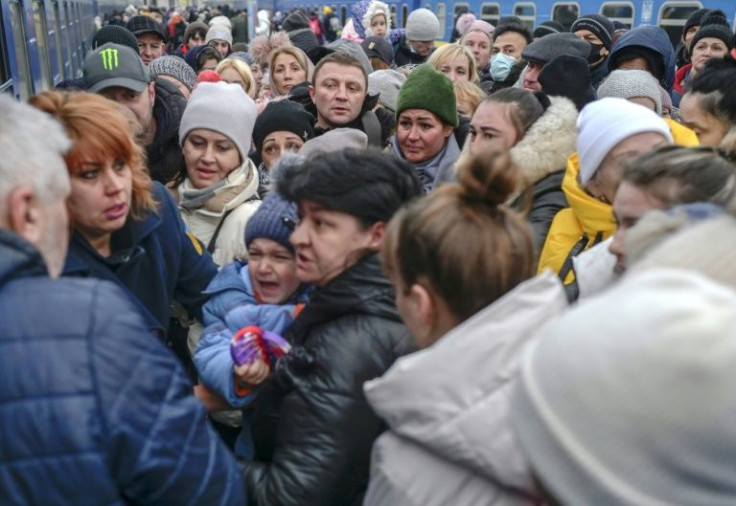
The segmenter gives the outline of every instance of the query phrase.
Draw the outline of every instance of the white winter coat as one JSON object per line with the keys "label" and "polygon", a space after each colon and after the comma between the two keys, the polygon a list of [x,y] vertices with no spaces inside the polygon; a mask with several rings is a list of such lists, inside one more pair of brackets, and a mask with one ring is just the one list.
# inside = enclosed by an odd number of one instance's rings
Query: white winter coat
{"label": "white winter coat", "polygon": [[549,271],[523,283],[500,299],[455,328],[430,347],[399,359],[382,377],[366,383],[364,387],[368,401],[378,415],[387,422],[389,429],[374,443],[371,465],[371,477],[364,504],[370,506],[521,505],[532,504],[533,487],[530,469],[514,436],[509,418],[510,395],[518,373],[519,357],[541,328],[561,314],[568,307],[561,281]]}

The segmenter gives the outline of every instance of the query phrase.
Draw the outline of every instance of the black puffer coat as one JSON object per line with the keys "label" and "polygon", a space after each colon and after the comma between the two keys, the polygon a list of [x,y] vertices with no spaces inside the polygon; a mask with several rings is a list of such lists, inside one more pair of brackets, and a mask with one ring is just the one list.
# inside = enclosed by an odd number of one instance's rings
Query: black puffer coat
{"label": "black puffer coat", "polygon": [[367,403],[362,386],[365,381],[381,376],[399,356],[413,351],[410,338],[396,311],[392,287],[381,273],[377,255],[373,254],[344,272],[315,294],[289,330],[287,337],[294,347],[291,353],[279,361],[273,379],[261,392],[255,408],[253,428],[257,462],[246,462],[244,473],[250,504],[317,506],[360,504],[368,483],[371,446],[385,427]]}

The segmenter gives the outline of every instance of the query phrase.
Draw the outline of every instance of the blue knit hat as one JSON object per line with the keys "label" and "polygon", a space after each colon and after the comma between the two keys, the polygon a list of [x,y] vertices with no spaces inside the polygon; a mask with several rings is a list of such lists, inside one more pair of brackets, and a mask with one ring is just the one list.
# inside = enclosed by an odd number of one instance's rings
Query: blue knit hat
{"label": "blue knit hat", "polygon": [[265,198],[257,210],[248,220],[245,231],[245,244],[247,248],[255,238],[266,238],[274,241],[293,252],[294,248],[288,240],[298,219],[296,203],[285,200],[279,193],[273,192]]}

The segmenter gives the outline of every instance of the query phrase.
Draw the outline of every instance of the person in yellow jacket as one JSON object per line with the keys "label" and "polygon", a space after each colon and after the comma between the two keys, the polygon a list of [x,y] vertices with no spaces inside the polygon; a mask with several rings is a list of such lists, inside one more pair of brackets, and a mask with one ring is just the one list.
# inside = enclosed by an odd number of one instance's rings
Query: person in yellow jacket
{"label": "person in yellow jacket", "polygon": [[577,144],[578,152],[570,156],[562,186],[570,207],[559,211],[554,219],[540,256],[538,268],[539,272],[549,268],[559,275],[565,284],[573,283],[572,258],[589,248],[609,238],[615,231],[617,226],[611,206],[620,178],[624,162],[640,154],[652,151],[661,146],[673,143],[673,135],[667,122],[651,110],[624,99],[607,97],[588,104],[580,114],[577,125],[578,135]]}

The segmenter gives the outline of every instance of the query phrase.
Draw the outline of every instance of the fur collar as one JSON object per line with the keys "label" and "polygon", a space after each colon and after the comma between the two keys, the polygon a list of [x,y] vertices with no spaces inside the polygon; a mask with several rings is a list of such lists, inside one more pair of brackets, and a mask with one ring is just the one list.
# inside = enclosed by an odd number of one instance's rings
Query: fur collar
{"label": "fur collar", "polygon": [[576,125],[578,112],[574,104],[568,99],[561,97],[550,97],[551,105],[545,112],[530,128],[520,142],[515,145],[510,151],[511,156],[514,161],[522,170],[531,185],[552,173],[561,170],[566,167],[568,157],[576,151],[576,140],[577,136]]}

